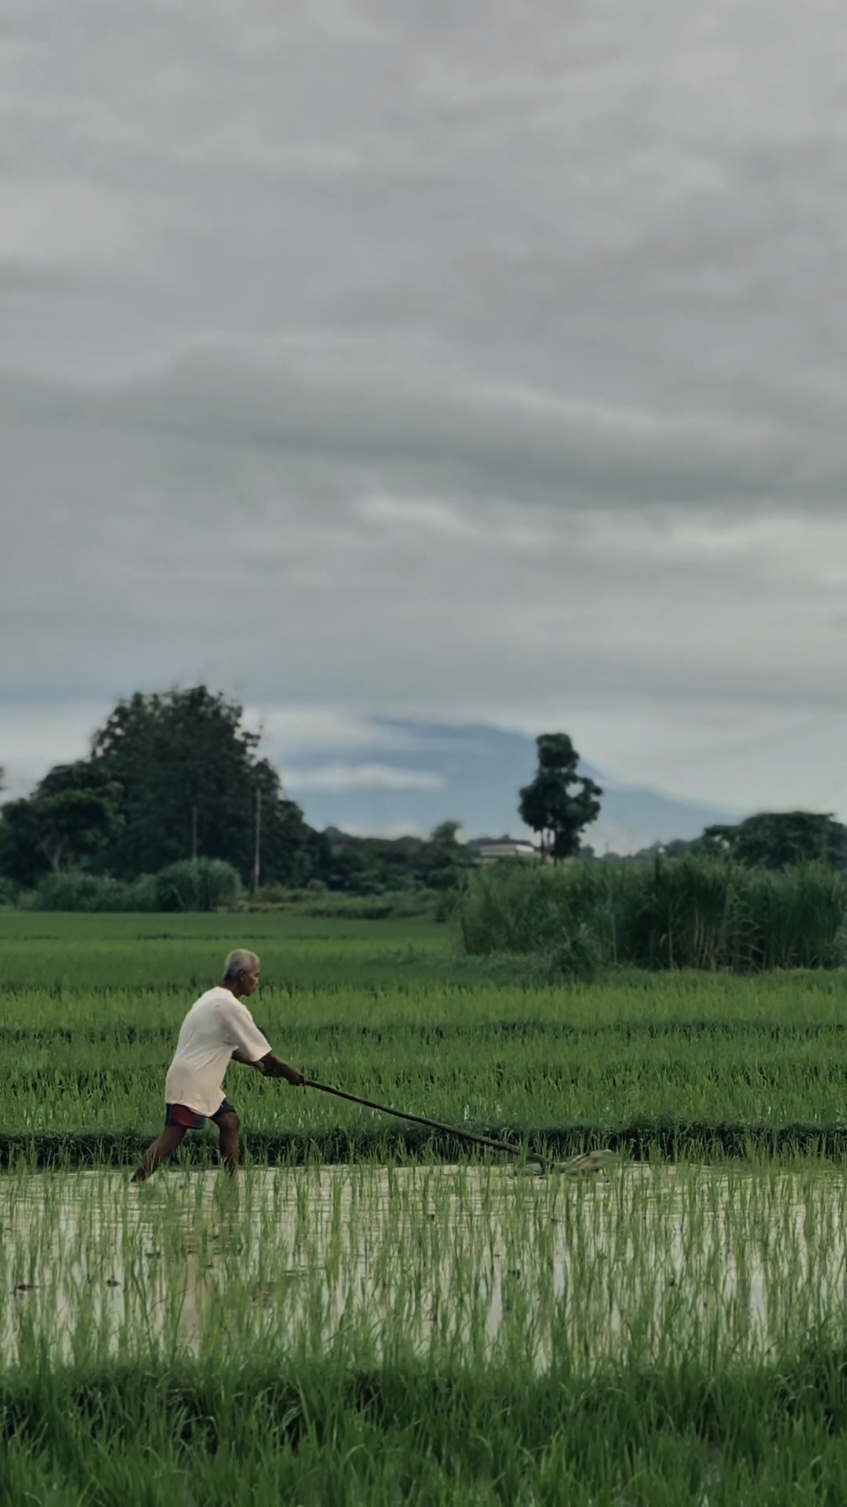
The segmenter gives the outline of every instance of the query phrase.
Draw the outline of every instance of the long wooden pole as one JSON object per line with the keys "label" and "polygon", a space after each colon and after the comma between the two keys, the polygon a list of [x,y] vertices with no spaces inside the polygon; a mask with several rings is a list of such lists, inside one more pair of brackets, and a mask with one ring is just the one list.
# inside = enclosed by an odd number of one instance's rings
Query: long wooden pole
{"label": "long wooden pole", "polygon": [[[415,1123],[470,1143],[516,1156],[523,1155],[523,1148],[501,1140],[473,1133],[424,1117],[390,1107],[313,1080],[306,1080],[304,1087],[312,1088],[370,1109]],[[546,1158],[533,1153],[531,1158],[547,1170],[578,1165],[582,1157],[573,1158],[571,1163],[555,1163]]]}

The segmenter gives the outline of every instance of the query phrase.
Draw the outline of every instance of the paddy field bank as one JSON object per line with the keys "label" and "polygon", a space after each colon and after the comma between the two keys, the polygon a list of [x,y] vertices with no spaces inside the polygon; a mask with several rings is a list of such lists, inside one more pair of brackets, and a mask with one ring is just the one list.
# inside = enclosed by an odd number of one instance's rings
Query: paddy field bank
{"label": "paddy field bank", "polygon": [[[529,957],[462,954],[455,927],[423,917],[365,920],[290,914],[101,916],[0,912],[0,1159],[0,1502],[60,1504],[271,1503],[570,1504],[841,1503],[847,1462],[847,1238],[844,1221],[847,1132],[847,975],[838,968],[755,972],[606,970],[592,983],[556,981]],[[131,1187],[128,1173],[161,1124],[164,1075],[184,1013],[236,944],[262,955],[262,988],[250,1008],[276,1051],[311,1077],[417,1114],[513,1142],[515,1158],[471,1155],[457,1140],[231,1067],[226,1087],[243,1120],[244,1169],[234,1181],[217,1169],[214,1135],[197,1134],[146,1186]],[[533,1176],[532,1152],[567,1154],[598,1145],[616,1152],[606,1177]]]}

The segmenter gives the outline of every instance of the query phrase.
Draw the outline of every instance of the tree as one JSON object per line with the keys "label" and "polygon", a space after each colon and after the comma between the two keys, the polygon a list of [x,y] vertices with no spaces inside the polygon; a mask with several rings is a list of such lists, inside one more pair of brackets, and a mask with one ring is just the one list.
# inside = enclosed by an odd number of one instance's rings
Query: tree
{"label": "tree", "polygon": [[24,798],[5,803],[2,809],[0,824],[0,875],[27,888],[34,886],[49,871],[49,863],[42,847],[40,830],[33,802]]}
{"label": "tree", "polygon": [[461,828],[461,822],[450,819],[441,822],[433,829],[430,835],[430,842],[451,847],[459,846],[457,835]]}
{"label": "tree", "polygon": [[591,779],[577,775],[579,756],[568,734],[544,734],[537,738],[539,768],[532,782],[520,790],[519,814],[526,825],[541,836],[542,854],[549,853],[555,862],[577,854],[580,846],[580,834],[599,814],[602,788]]}
{"label": "tree", "polygon": [[53,870],[94,864],[107,843],[118,838],[122,825],[122,788],[117,782],[109,780],[104,770],[88,760],[79,760],[70,764],[54,766],[37,786],[32,802],[41,833],[41,845]]}
{"label": "tree", "polygon": [[92,792],[69,790],[60,794],[42,797],[31,802],[38,827],[40,845],[53,871],[79,866],[96,855],[118,826],[115,813],[107,799]]}
{"label": "tree", "polygon": [[420,888],[442,890],[455,888],[463,871],[473,864],[473,852],[454,839],[459,823],[448,822],[440,825],[429,839],[408,835],[393,839],[355,836],[330,827],[318,838],[317,874],[329,889],[359,894],[370,894]]}
{"label": "tree", "polygon": [[697,851],[728,856],[750,865],[779,870],[803,861],[819,861],[839,870],[847,868],[847,827],[835,821],[831,815],[800,811],[783,813],[759,813],[735,825],[714,825],[706,828],[694,846]]}
{"label": "tree", "polygon": [[39,789],[33,797],[9,802],[3,807],[0,825],[0,873],[18,883],[33,886],[49,870],[55,871],[89,865],[115,830],[118,820],[114,807],[104,796],[80,790],[68,789],[52,795],[43,795]]}
{"label": "tree", "polygon": [[52,768],[29,800],[7,803],[0,819],[0,871],[23,885],[33,885],[50,869],[80,866],[125,879],[156,872],[174,862],[201,856],[231,862],[246,883],[252,879],[258,838],[262,882],[302,883],[314,872],[316,835],[306,825],[299,807],[284,797],[278,773],[268,760],[257,757],[259,735],[242,727],[242,707],[200,686],[151,695],[139,694],[120,702],[93,738],[90,758]]}
{"label": "tree", "polygon": [[119,703],[92,741],[91,765],[104,782],[121,787],[123,827],[103,860],[119,878],[159,870],[172,862],[202,856],[226,860],[237,868],[246,884],[252,878],[258,831],[262,881],[296,883],[309,876],[310,832],[299,808],[283,794],[278,773],[268,760],[256,757],[260,735],[242,727],[242,706],[201,686],[148,695],[139,693]]}

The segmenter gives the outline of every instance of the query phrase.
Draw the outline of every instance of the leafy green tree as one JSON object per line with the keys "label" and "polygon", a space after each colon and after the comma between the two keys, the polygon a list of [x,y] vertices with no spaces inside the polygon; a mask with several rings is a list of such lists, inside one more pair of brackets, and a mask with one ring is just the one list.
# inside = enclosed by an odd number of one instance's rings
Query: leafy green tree
{"label": "leafy green tree", "polygon": [[7,803],[3,808],[0,823],[0,874],[26,886],[35,884],[47,873],[89,866],[115,831],[119,820],[113,804],[100,793],[69,789],[46,796],[39,789],[33,797]]}
{"label": "leafy green tree", "polygon": [[458,846],[457,835],[461,828],[461,823],[454,820],[445,820],[436,826],[430,834],[430,842],[451,847]]}
{"label": "leafy green tree", "polygon": [[51,798],[71,792],[93,793],[102,797],[116,807],[120,804],[122,794],[120,786],[107,780],[104,770],[90,759],[82,759],[69,763],[52,767],[36,787],[35,798]]}
{"label": "leafy green tree", "polygon": [[5,803],[0,814],[0,876],[26,888],[36,885],[49,871],[50,865],[41,843],[41,834],[34,802],[23,798]]}
{"label": "leafy green tree", "polygon": [[106,783],[121,786],[123,827],[104,860],[117,877],[156,872],[171,863],[202,856],[231,862],[248,885],[253,877],[258,827],[260,874],[262,882],[302,882],[311,872],[310,833],[299,808],[283,794],[278,773],[268,760],[256,756],[260,735],[242,727],[242,706],[201,686],[162,693],[136,695],[119,703],[93,739],[91,764]]}
{"label": "leafy green tree", "polygon": [[835,821],[831,815],[800,811],[783,813],[759,813],[735,825],[714,825],[706,828],[702,836],[693,846],[696,851],[727,855],[750,865],[780,870],[804,861],[820,861],[837,870],[847,869],[847,827]]}
{"label": "leafy green tree", "polygon": [[541,836],[542,854],[549,853],[555,862],[575,855],[579,852],[581,832],[599,815],[602,788],[590,778],[577,775],[579,756],[568,734],[544,734],[537,738],[538,770],[532,782],[520,790],[519,813],[525,824]]}
{"label": "leafy green tree", "polygon": [[303,883],[313,874],[317,860],[317,836],[304,822],[301,810],[284,796],[277,770],[257,753],[258,735],[242,727],[242,707],[202,686],[149,695],[139,694],[120,702],[93,738],[90,758],[51,769],[30,799],[5,804],[0,821],[0,872],[24,885],[34,885],[48,870],[82,866],[123,879],[156,872],[173,863],[197,858],[220,859],[233,865],[247,885],[253,877],[257,847],[262,882]]}
{"label": "leafy green tree", "polygon": [[329,889],[359,894],[371,894],[424,887],[439,891],[455,887],[462,871],[473,862],[473,854],[454,839],[459,823],[443,823],[428,839],[410,835],[394,839],[353,836],[331,828],[320,836],[321,855],[318,873]]}
{"label": "leafy green tree", "polygon": [[118,817],[107,799],[95,793],[78,790],[69,790],[60,794],[40,797],[32,802],[39,830],[40,844],[53,872],[73,867],[80,867],[95,856],[117,829]]}
{"label": "leafy green tree", "polygon": [[384,868],[375,858],[365,839],[350,838],[342,841],[334,840],[329,846],[320,875],[330,890],[367,895],[378,893],[386,888]]}

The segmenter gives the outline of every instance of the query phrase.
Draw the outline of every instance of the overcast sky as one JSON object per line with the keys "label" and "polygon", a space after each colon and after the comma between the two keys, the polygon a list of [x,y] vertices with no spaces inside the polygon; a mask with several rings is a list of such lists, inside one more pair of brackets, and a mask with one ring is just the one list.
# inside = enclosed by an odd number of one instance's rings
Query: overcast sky
{"label": "overcast sky", "polygon": [[283,769],[338,769],[351,749],[390,768],[382,717],[571,731],[586,759],[618,779],[740,808],[804,804],[847,814],[847,508],[847,63],[842,5],[821,0],[423,0],[0,0],[0,455],[0,759],[17,785],[85,748],[85,735],[120,694],[199,680],[238,696],[264,721]]}

